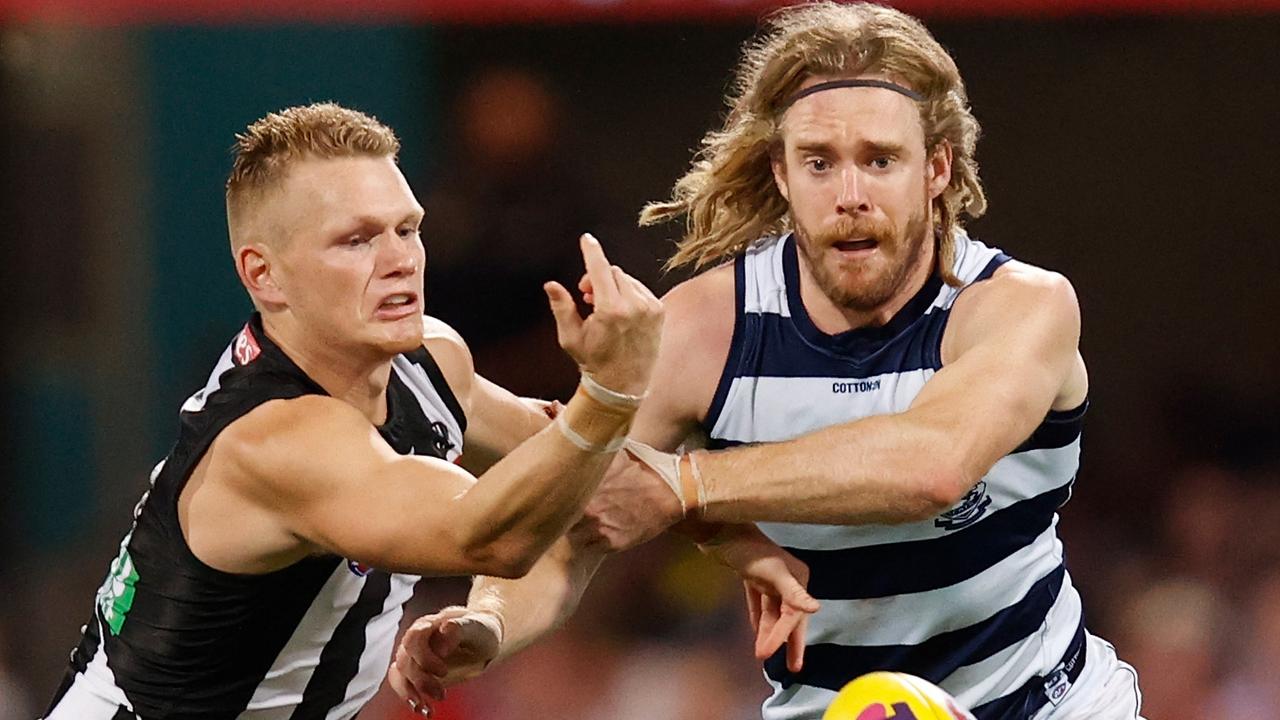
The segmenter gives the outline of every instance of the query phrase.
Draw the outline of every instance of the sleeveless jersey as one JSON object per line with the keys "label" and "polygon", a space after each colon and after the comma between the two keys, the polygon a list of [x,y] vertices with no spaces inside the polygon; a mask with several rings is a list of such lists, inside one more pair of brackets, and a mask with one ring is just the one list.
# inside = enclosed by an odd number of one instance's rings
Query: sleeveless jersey
{"label": "sleeveless jersey", "polygon": [[[804,668],[799,674],[787,671],[783,650],[765,663],[765,674],[774,691],[763,707],[765,719],[818,718],[843,684],[869,671],[885,669],[915,674],[942,686],[983,720],[1024,718],[1069,687],[1083,665],[1081,603],[1065,569],[1063,548],[1056,534],[1057,508],[1067,501],[1077,469],[1084,405],[1072,411],[1051,412],[1027,440],[1000,460],[955,507],[930,520],[897,525],[832,526],[762,522],[760,529],[811,567],[810,591],[823,605],[809,623]],[[801,302],[797,250],[792,235],[759,243],[736,260],[736,319],[730,353],[704,426],[712,448],[785,440],[823,428],[871,416],[905,411],[941,364],[940,344],[952,306],[963,287],[991,276],[1009,257],[958,232],[954,271],[964,285],[950,288],[936,273],[887,325],[828,335],[813,325]]]}
{"label": "sleeveless jersey", "polygon": [[[178,522],[177,499],[197,463],[223,428],[268,400],[327,393],[267,337],[256,313],[219,359],[206,386],[182,405],[178,442],[151,475],[151,486],[135,510],[133,524],[97,596],[93,618],[86,626],[50,715],[74,696],[108,701],[118,712],[102,718],[336,719],[353,717],[378,689],[388,668],[404,602],[408,600],[419,577],[369,568],[357,558],[317,555],[276,571],[259,575],[226,573],[205,565],[189,549]],[[431,456],[452,461],[459,456],[466,418],[426,347],[395,357],[387,393],[388,419],[377,431],[399,453]],[[82,717],[86,711],[72,708],[62,714]],[[377,492],[377,477],[370,477],[369,491]]]}

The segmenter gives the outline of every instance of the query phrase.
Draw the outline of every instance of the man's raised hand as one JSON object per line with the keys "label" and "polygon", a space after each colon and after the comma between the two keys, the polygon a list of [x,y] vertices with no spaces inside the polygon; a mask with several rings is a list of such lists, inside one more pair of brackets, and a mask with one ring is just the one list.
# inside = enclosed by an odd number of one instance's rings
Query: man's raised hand
{"label": "man's raised hand", "polygon": [[593,311],[581,318],[570,292],[554,280],[544,285],[556,323],[559,343],[584,372],[590,373],[601,385],[616,392],[629,395],[644,395],[657,354],[663,314],[662,303],[640,282],[609,263],[598,241],[588,233],[580,237],[580,245],[586,270],[586,280],[581,285]]}

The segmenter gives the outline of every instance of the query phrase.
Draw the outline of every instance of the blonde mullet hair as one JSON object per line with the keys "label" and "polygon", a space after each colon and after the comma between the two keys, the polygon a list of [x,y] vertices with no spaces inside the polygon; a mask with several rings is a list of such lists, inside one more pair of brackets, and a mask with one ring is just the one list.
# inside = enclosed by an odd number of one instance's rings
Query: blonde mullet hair
{"label": "blonde mullet hair", "polygon": [[927,152],[930,156],[944,141],[953,149],[952,175],[948,186],[933,203],[939,267],[944,280],[953,285],[960,284],[952,270],[960,214],[975,218],[986,212],[986,201],[974,156],[980,128],[969,109],[966,91],[954,61],[918,20],[890,8],[863,2],[849,5],[821,2],[780,9],[769,16],[759,35],[745,47],[727,103],[729,109],[723,128],[706,134],[688,172],[675,183],[670,201],[648,203],[640,213],[640,225],[652,225],[685,217],[686,232],[665,267],[670,269],[690,264],[698,269],[737,256],[761,238],[789,231],[788,204],[775,185],[770,159],[780,150],[780,128],[787,101],[809,77],[837,78],[880,73],[924,96],[918,103]]}
{"label": "blonde mullet hair", "polygon": [[228,219],[234,243],[237,223],[234,219],[243,213],[247,203],[278,183],[286,175],[290,164],[304,158],[329,158],[362,156],[395,158],[401,146],[394,132],[372,116],[329,102],[292,107],[270,114],[248,126],[244,132],[236,135],[233,166],[226,184],[226,200]]}

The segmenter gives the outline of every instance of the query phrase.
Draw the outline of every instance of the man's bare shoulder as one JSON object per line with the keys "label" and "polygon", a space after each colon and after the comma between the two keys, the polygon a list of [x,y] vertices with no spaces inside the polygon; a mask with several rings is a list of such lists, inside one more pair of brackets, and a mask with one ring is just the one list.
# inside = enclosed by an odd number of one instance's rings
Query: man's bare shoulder
{"label": "man's bare shoulder", "polygon": [[695,342],[700,348],[706,344],[727,346],[731,340],[735,322],[736,304],[735,275],[732,262],[704,272],[673,287],[663,298],[666,315],[664,333],[670,332],[672,338],[685,342]]}
{"label": "man's bare shoulder", "polygon": [[663,298],[665,315],[661,348],[650,391],[650,398],[642,407],[633,427],[633,436],[660,447],[673,448],[685,439],[706,416],[729,354],[735,325],[735,282],[733,268],[730,263],[705,272],[674,287]]}
{"label": "man's bare shoulder", "polygon": [[1028,311],[1073,314],[1078,315],[1078,301],[1073,287],[1068,279],[1060,273],[1015,260],[1011,260],[996,270],[990,279],[976,283],[962,293],[956,304],[956,312],[977,314],[1004,313],[1024,313]]}
{"label": "man's bare shoulder", "polygon": [[460,334],[453,328],[441,320],[430,316],[424,316],[424,344],[440,368],[451,390],[458,399],[464,411],[469,413],[471,404],[470,400],[475,376],[474,361],[468,346]]}
{"label": "man's bare shoulder", "polygon": [[1080,331],[1080,315],[1079,304],[1073,286],[1062,274],[1017,261],[1010,261],[1001,267],[989,278],[965,288],[956,301],[943,339],[942,352],[944,364],[989,339],[1003,338],[1011,332],[1060,337],[1063,352],[1075,353]]}

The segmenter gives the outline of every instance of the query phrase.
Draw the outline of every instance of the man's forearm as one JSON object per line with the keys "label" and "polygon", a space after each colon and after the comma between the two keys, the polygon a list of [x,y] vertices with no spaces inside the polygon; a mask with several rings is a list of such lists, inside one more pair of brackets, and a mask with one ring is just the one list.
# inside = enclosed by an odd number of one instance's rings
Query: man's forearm
{"label": "man's forearm", "polygon": [[631,411],[607,407],[580,392],[565,408],[556,427],[547,428],[525,442],[483,474],[475,485],[457,498],[455,525],[467,534],[459,543],[481,557],[495,556],[493,573],[508,576],[522,574],[557,538],[563,535],[593,492],[614,455],[602,449],[627,431]]}
{"label": "man's forearm", "polygon": [[961,486],[966,480],[955,476],[960,465],[948,457],[946,434],[920,422],[906,423],[898,416],[879,416],[825,429],[786,442],[744,446],[716,452],[698,452],[692,457],[702,486],[703,504],[699,516],[713,522],[790,522],[835,524],[898,523],[929,517],[950,505],[951,488]]}
{"label": "man's forearm", "polygon": [[602,549],[576,547],[563,537],[545,554],[523,578],[509,579],[481,576],[475,580],[468,601],[468,609],[497,614],[503,629],[503,638],[497,659],[505,658],[523,649],[557,628],[573,613],[605,554]]}

